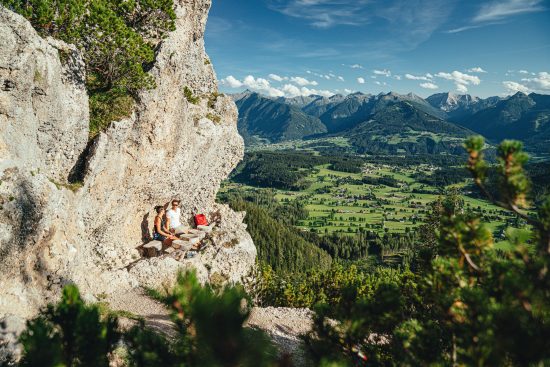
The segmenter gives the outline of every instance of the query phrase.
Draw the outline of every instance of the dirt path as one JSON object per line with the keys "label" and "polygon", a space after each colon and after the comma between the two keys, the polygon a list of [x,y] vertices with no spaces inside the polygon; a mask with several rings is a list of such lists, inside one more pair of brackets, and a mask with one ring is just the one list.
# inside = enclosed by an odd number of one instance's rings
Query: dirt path
{"label": "dirt path", "polygon": [[[309,309],[277,308],[271,307],[263,308],[255,307],[245,325],[247,327],[263,330],[268,334],[281,353],[290,355],[296,366],[307,366],[301,336],[311,330],[312,324],[312,313]],[[149,297],[141,291],[134,291],[116,295],[106,300],[110,304],[110,308],[115,311],[126,311],[143,317],[147,326],[156,331],[169,336],[175,336],[169,314],[163,304]],[[132,325],[133,321],[128,321],[128,325]],[[122,320],[124,326],[126,321]]]}

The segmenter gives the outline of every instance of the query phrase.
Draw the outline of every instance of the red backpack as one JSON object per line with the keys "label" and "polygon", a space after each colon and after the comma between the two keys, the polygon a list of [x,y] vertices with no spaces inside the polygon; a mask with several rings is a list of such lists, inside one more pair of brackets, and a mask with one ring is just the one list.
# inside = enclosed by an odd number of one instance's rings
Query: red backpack
{"label": "red backpack", "polygon": [[207,226],[208,224],[208,222],[206,216],[203,214],[198,214],[194,216],[194,219],[196,226],[202,225]]}

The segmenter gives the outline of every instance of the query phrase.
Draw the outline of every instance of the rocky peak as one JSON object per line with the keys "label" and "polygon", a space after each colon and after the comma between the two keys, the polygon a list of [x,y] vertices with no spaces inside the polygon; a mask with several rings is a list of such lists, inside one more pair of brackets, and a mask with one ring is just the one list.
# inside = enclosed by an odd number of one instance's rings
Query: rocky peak
{"label": "rocky peak", "polygon": [[[159,287],[173,280],[180,269],[194,268],[203,282],[213,281],[238,282],[250,271],[255,261],[256,250],[242,222],[243,215],[215,203],[215,196],[221,182],[241,160],[244,150],[243,141],[237,131],[237,111],[232,98],[218,94],[216,76],[205,54],[203,36],[210,0],[187,1],[179,0],[176,4],[176,28],[161,44],[151,73],[157,85],[155,89],[142,91],[131,117],[113,123],[92,142],[88,143],[88,99],[83,82],[84,68],[75,48],[52,39],[42,39],[25,19],[0,6],[0,182],[0,318],[7,314],[30,318],[46,302],[57,298],[62,285],[75,282],[88,300],[102,294],[113,295],[140,286]],[[174,198],[180,198],[184,220],[191,220],[193,213],[205,213],[210,219],[219,218],[210,248],[191,260],[179,260],[168,255],[143,260],[137,250],[152,227],[154,206],[167,203]],[[69,183],[68,176],[79,160],[83,162],[79,177],[84,181]],[[199,100],[195,105],[185,97],[184,87],[188,87]],[[60,50],[69,55],[69,60],[60,60]]]}

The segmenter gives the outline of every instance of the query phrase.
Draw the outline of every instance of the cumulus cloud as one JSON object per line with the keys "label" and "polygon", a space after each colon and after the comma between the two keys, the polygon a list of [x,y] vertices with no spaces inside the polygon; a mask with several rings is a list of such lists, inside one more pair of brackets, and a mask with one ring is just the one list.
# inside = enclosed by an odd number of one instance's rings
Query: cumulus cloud
{"label": "cumulus cloud", "polygon": [[352,69],[363,69],[363,66],[359,64],[354,64],[350,66]]}
{"label": "cumulus cloud", "polygon": [[527,78],[521,79],[524,84],[531,90],[541,92],[546,92],[550,91],[550,73],[546,72],[539,72],[537,76],[533,78]]}
{"label": "cumulus cloud", "polygon": [[417,76],[410,74],[406,73],[408,74],[405,74],[405,78],[411,80],[416,80],[431,81],[433,77],[431,74],[427,74],[424,76]]}
{"label": "cumulus cloud", "polygon": [[282,91],[284,92],[286,96],[291,97],[300,96],[301,94],[300,88],[299,88],[296,86],[290,84],[286,84],[282,87]]}
{"label": "cumulus cloud", "polygon": [[514,93],[518,92],[529,93],[529,88],[526,86],[516,82],[512,81],[503,81],[502,83],[503,85],[509,93]]}
{"label": "cumulus cloud", "polygon": [[523,74],[529,74],[529,71],[525,70],[519,70],[518,73]]}
{"label": "cumulus cloud", "polygon": [[[313,94],[328,97],[334,95],[334,93],[328,90],[320,90],[307,88],[304,84],[306,79],[298,77],[292,78],[294,81],[298,81],[303,84],[299,86],[291,84],[286,84],[280,88],[273,87],[267,79],[261,78],[256,78],[252,75],[248,75],[241,81],[232,76],[228,76],[220,81],[222,84],[231,88],[237,88],[246,87],[250,89],[267,95],[271,97],[285,97],[308,96]],[[315,86],[318,82],[307,81],[309,85]],[[270,74],[270,78],[277,80],[271,76],[278,76],[274,74]],[[279,77],[283,80],[287,80],[290,78],[284,77]]]}
{"label": "cumulus cloud", "polygon": [[239,88],[243,86],[243,83],[231,75],[221,80],[221,82],[223,85],[227,85],[232,88]]}
{"label": "cumulus cloud", "polygon": [[310,89],[306,87],[302,87],[300,88],[294,85],[290,84],[285,84],[281,90],[286,97],[308,96],[313,95],[318,95],[322,96],[327,97],[334,95],[334,93],[330,91],[326,90],[322,90]]}
{"label": "cumulus cloud", "polygon": [[422,83],[421,82],[420,87],[427,89],[432,89],[432,90],[440,88],[437,85],[430,82],[425,82],[427,83]]}
{"label": "cumulus cloud", "polygon": [[253,90],[262,92],[270,96],[275,97],[279,97],[284,96],[284,93],[276,88],[272,87],[270,83],[267,79],[261,78],[256,78],[251,75],[246,76],[242,82],[231,75],[221,80],[221,83],[230,87],[231,88],[240,88],[244,86],[248,88]]}
{"label": "cumulus cloud", "polygon": [[452,73],[448,73],[442,72],[437,73],[436,76],[445,79],[454,81],[456,83],[466,85],[472,84],[475,85],[479,85],[481,81],[480,81],[479,77],[472,75],[467,74],[457,71],[453,71]]}
{"label": "cumulus cloud", "polygon": [[346,81],[345,80],[342,76],[338,76],[338,80],[342,82]]}
{"label": "cumulus cloud", "polygon": [[349,89],[344,89],[344,92],[348,94],[352,93],[353,91]]}
{"label": "cumulus cloud", "polygon": [[435,76],[443,79],[450,80],[454,82],[456,87],[456,90],[461,93],[466,93],[468,90],[467,85],[480,85],[481,81],[478,76],[466,74],[458,71],[453,71],[452,73],[440,72],[435,75]]}
{"label": "cumulus cloud", "polygon": [[385,69],[383,70],[374,70],[373,73],[377,75],[382,75],[388,77],[392,76],[391,75],[391,71]]}
{"label": "cumulus cloud", "polygon": [[274,74],[269,74],[268,77],[273,80],[280,82],[287,79],[289,78],[278,76],[280,75]]}
{"label": "cumulus cloud", "polygon": [[244,77],[243,84],[248,87],[248,88],[263,92],[270,96],[275,97],[280,97],[284,96],[284,93],[278,89],[271,86],[269,81],[263,78],[256,78],[251,75]]}
{"label": "cumulus cloud", "polygon": [[300,86],[305,86],[309,85],[316,86],[318,85],[318,82],[314,81],[309,81],[308,79],[301,77],[291,77],[290,80],[292,82],[299,85]]}
{"label": "cumulus cloud", "polygon": [[401,80],[402,79],[401,75],[394,75],[394,78],[397,80]]}
{"label": "cumulus cloud", "polygon": [[466,72],[479,73],[487,73],[487,71],[486,71],[480,67],[474,67],[466,70],[468,71]]}
{"label": "cumulus cloud", "polygon": [[460,93],[466,93],[468,92],[468,88],[465,85],[461,84],[456,84],[456,90]]}
{"label": "cumulus cloud", "polygon": [[361,77],[358,77],[357,80],[358,83],[361,84],[365,84],[365,79]]}
{"label": "cumulus cloud", "polygon": [[325,97],[329,97],[334,95],[335,93],[332,92],[328,90],[323,90],[311,89],[304,87],[301,88],[302,95],[307,96],[314,94],[312,95],[319,95]]}

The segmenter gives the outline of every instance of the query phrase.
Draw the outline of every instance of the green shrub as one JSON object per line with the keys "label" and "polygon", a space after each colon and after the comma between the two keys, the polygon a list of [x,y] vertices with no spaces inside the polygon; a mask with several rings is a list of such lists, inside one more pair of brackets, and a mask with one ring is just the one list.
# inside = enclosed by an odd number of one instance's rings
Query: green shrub
{"label": "green shrub", "polygon": [[218,124],[221,122],[221,117],[212,113],[208,113],[206,117],[215,123]]}
{"label": "green shrub", "polygon": [[24,351],[21,366],[38,367],[69,366],[84,366],[89,367],[108,366],[108,354],[113,351],[120,337],[117,331],[117,319],[110,316],[102,320],[98,306],[86,306],[80,296],[78,289],[74,286],[66,286],[63,291],[62,299],[56,306],[50,305],[36,318],[27,323],[27,329],[22,334],[20,338]]}
{"label": "green shrub", "polygon": [[185,86],[183,92],[184,90],[184,95],[189,103],[194,104],[198,104],[200,100],[200,98],[194,95],[192,90],[189,87]]}
{"label": "green shrub", "polygon": [[[169,337],[148,328],[142,318],[127,312],[109,311],[104,304],[89,306],[84,304],[75,285],[65,287],[62,299],[58,305],[46,307],[38,317],[28,323],[27,329],[20,338],[23,348],[22,366],[37,367],[105,367],[109,366],[109,356],[122,355],[130,367],[168,367],[197,366],[228,367],[283,366],[268,338],[263,332],[242,326],[250,315],[252,305],[242,287],[229,287],[217,290],[200,285],[194,273],[180,274],[173,289],[163,292],[151,292],[164,303],[170,312],[174,333]],[[124,332],[117,332],[117,316],[133,318],[139,324]],[[120,345],[124,345],[126,350],[121,350]]]}
{"label": "green shrub", "polygon": [[[521,209],[529,206],[526,200],[529,184],[522,168],[527,158],[519,142],[504,141],[498,149],[500,194],[498,198],[491,196],[485,186],[487,165],[483,158],[484,141],[479,136],[468,140],[465,145],[469,155],[468,168],[473,174],[475,182],[493,203],[511,211],[530,225],[527,229],[507,229],[507,251],[496,250],[490,228],[475,214],[461,210],[451,198],[442,202],[437,211],[440,220],[431,222],[436,239],[431,256],[427,256],[415,281],[404,287],[391,280],[381,282],[371,297],[360,297],[357,286],[343,292],[336,305],[325,302],[317,306],[314,328],[306,340],[317,361],[334,361],[344,365],[392,365],[415,366],[419,365],[510,366],[547,365],[550,358],[550,197],[539,206],[537,216],[533,216]],[[338,322],[327,322],[328,317]]]}
{"label": "green shrub", "polygon": [[[26,1],[12,0],[0,0],[0,4],[26,17],[37,31],[44,36],[51,36],[76,45],[82,51],[86,67],[86,85],[90,95],[91,127],[91,137],[95,136],[99,130],[104,129],[114,119],[128,115],[132,107],[129,102],[139,90],[155,88],[154,79],[147,73],[147,68],[154,60],[154,50],[159,41],[166,36],[168,32],[175,29],[175,16],[173,0],[30,0]],[[69,56],[60,51],[61,62]],[[113,114],[107,111],[114,108]]]}
{"label": "green shrub", "polygon": [[130,117],[132,113],[135,102],[134,99],[123,91],[112,90],[105,92],[99,92],[91,94],[89,99],[90,107],[90,126],[89,137],[93,138],[102,131],[106,130],[112,121],[116,121],[121,119]]}

